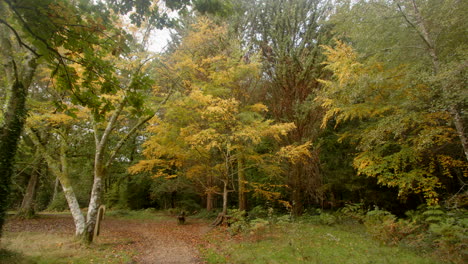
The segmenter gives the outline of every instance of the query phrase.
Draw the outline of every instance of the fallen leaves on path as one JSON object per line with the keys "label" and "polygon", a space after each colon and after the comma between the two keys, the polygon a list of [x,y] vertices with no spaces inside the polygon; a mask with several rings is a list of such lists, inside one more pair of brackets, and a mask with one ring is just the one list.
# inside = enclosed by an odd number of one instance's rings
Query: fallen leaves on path
{"label": "fallen leaves on path", "polygon": [[[205,263],[201,260],[198,249],[206,240],[202,238],[210,229],[209,223],[189,218],[185,225],[178,225],[176,220],[168,217],[161,220],[160,216],[158,220],[126,220],[114,218],[108,218],[104,219],[101,227],[101,234],[95,241],[95,245],[105,245],[113,248],[116,252],[123,251],[134,253],[134,263],[149,264],[166,263],[164,264],[177,263]],[[5,231],[10,232],[41,232],[74,235],[74,225],[71,217],[64,215],[41,215],[41,217],[36,219],[22,220],[12,220],[8,221],[5,227]]]}

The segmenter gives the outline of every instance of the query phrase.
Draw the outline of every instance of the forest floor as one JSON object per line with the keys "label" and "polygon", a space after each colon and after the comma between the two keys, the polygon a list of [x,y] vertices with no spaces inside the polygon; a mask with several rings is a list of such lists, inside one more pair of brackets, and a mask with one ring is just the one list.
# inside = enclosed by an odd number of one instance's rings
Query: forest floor
{"label": "forest floor", "polygon": [[437,255],[431,249],[403,246],[389,246],[372,239],[363,225],[355,223],[343,223],[332,226],[317,224],[311,218],[290,222],[270,224],[265,220],[253,220],[244,232],[237,232],[235,228],[220,227],[212,229],[208,221],[188,217],[185,225],[178,225],[176,217],[159,211],[133,211],[109,212],[103,222],[100,236],[96,238],[93,244],[85,247],[73,239],[74,231],[73,220],[69,214],[40,214],[36,219],[20,220],[10,217],[7,221],[1,241],[0,264],[88,264],[92,263],[105,264],[136,264],[165,263],[169,264],[216,263],[308,263],[334,264],[338,263],[361,264],[370,263],[411,264],[467,263],[461,258],[452,258]]}
{"label": "forest floor", "polygon": [[[32,257],[34,261],[19,261],[19,263],[104,263],[139,263],[144,264],[169,263],[204,263],[200,257],[198,247],[207,242],[202,238],[211,228],[206,221],[195,219],[188,219],[184,225],[178,225],[175,217],[158,215],[153,219],[130,219],[110,217],[103,220],[101,233],[92,246],[83,250],[82,246],[70,241],[74,233],[73,219],[69,215],[41,214],[38,218],[26,220],[10,219],[4,228],[5,236],[1,244],[8,249]],[[76,251],[81,253],[87,251],[83,256],[77,256]],[[36,235],[38,240],[34,242]]]}

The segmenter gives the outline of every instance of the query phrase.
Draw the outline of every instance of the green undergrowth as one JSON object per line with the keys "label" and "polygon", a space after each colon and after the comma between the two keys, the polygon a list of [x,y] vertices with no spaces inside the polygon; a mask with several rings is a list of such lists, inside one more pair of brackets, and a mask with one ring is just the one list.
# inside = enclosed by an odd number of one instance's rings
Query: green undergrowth
{"label": "green undergrowth", "polygon": [[155,220],[157,221],[162,220],[168,217],[169,215],[162,211],[158,211],[150,208],[151,209],[137,210],[110,210],[106,211],[105,216],[105,217],[109,217],[128,220]]}
{"label": "green undergrowth", "polygon": [[[129,220],[151,220],[158,221],[172,219],[183,211],[182,209],[178,209],[158,210],[152,208],[148,208],[150,209],[136,210],[114,209],[106,211],[105,216],[108,217]],[[210,218],[211,215],[207,214],[202,214],[198,213],[193,215],[185,212],[186,217],[196,219],[205,219]]]}
{"label": "green undergrowth", "polygon": [[270,225],[266,225],[245,235],[243,239],[217,240],[220,238],[209,234],[208,239],[211,245],[218,245],[214,247],[208,247],[201,249],[208,263],[321,263],[325,264],[346,263],[358,264],[363,263],[376,263],[415,264],[444,263],[430,257],[429,254],[417,253],[407,248],[396,246],[388,246],[373,239],[363,231],[362,225],[352,224],[333,226],[311,223],[303,223],[298,222]]}
{"label": "green undergrowth", "polygon": [[2,245],[3,249],[0,252],[0,263],[9,264],[67,264],[71,263],[76,264],[102,263],[103,264],[131,263],[131,258],[132,252],[120,251],[116,250],[111,244],[96,244],[86,247],[81,245],[70,236],[66,235],[52,234],[29,232],[14,232],[16,233],[4,232],[2,239]]}

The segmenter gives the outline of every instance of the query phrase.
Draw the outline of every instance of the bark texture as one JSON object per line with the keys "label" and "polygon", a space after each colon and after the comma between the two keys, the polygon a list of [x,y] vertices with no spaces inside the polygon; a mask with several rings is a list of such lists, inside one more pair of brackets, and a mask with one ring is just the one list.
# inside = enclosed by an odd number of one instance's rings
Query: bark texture
{"label": "bark texture", "polygon": [[14,159],[24,124],[27,113],[26,102],[28,88],[33,78],[37,66],[35,57],[30,56],[26,58],[26,62],[23,66],[23,71],[20,73],[13,58],[11,61],[14,69],[14,79],[10,89],[11,89],[11,93],[6,111],[4,117],[4,121],[0,129],[0,214],[0,235],[4,223],[6,211],[8,207],[8,195],[9,197],[11,179],[13,171],[13,165]]}
{"label": "bark texture", "polygon": [[39,160],[32,170],[28,183],[25,194],[22,201],[21,206],[18,212],[18,216],[22,217],[23,218],[30,218],[34,216],[35,214],[34,205],[34,201],[36,193],[39,177],[40,173],[39,168],[41,161]]}

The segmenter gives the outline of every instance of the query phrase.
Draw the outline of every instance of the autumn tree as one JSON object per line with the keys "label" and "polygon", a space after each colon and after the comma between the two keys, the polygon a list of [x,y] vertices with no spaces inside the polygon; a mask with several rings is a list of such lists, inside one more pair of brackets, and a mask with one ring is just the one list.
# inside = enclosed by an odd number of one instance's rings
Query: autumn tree
{"label": "autumn tree", "polygon": [[433,108],[446,111],[451,117],[467,160],[466,133],[465,129],[466,117],[462,111],[466,106],[466,95],[461,84],[461,80],[466,73],[466,35],[463,31],[468,21],[464,14],[468,7],[460,1],[433,1],[403,0],[401,1],[359,1],[353,4],[346,0],[338,6],[338,12],[332,21],[336,26],[336,32],[353,41],[355,48],[365,56],[387,58],[389,66],[396,67],[403,64],[407,64],[412,73],[413,80],[429,86],[434,96]]}
{"label": "autumn tree", "polygon": [[360,62],[357,54],[350,46],[338,41],[335,48],[324,46],[327,57],[327,68],[335,74],[332,81],[323,81],[325,88],[317,99],[327,111],[323,120],[323,126],[333,119],[336,127],[352,120],[360,120],[353,130],[344,132],[342,137],[353,137],[358,143],[359,152],[354,159],[354,166],[359,174],[377,178],[380,184],[398,188],[400,198],[405,199],[410,193],[421,193],[429,204],[438,204],[440,190],[444,182],[441,178],[449,176],[459,170],[466,171],[466,164],[446,152],[454,143],[457,131],[449,126],[450,116],[442,111],[431,111],[429,87],[423,84],[415,84],[411,83],[406,67],[389,68],[385,64],[371,60]]}
{"label": "autumn tree", "polygon": [[[193,29],[183,38],[180,46],[171,56],[168,64],[171,72],[176,72],[185,88],[179,96],[169,103],[160,118],[154,120],[148,131],[155,134],[145,144],[144,154],[148,159],[142,161],[131,169],[133,173],[145,171],[154,173],[156,177],[162,176],[168,178],[187,176],[200,182],[208,199],[207,207],[211,208],[212,193],[220,193],[223,197],[223,214],[227,214],[228,192],[238,189],[240,208],[246,210],[245,195],[245,163],[251,161],[258,164],[266,161],[265,155],[254,154],[253,147],[259,144],[262,139],[269,136],[279,140],[281,136],[285,136],[295,126],[291,123],[274,124],[263,116],[267,109],[263,104],[243,104],[236,97],[249,96],[246,92],[258,77],[258,66],[253,59],[249,63],[242,59],[241,51],[235,40],[229,39],[225,26],[219,26],[202,17],[199,22],[193,25]],[[217,191],[218,182],[222,184],[222,191]],[[232,176],[238,175],[237,181]],[[234,186],[235,181],[238,187]]]}
{"label": "autumn tree", "polygon": [[[354,129],[357,122],[363,126],[368,125],[370,136],[361,139],[359,147],[362,151],[364,147],[370,151],[359,155],[361,161],[355,161],[355,166],[359,166],[361,173],[364,168],[370,169],[363,175],[376,176],[385,184],[399,187],[401,194],[411,192],[426,192],[426,201],[436,204],[437,200],[430,197],[429,191],[438,196],[444,193],[454,193],[462,190],[466,156],[466,135],[465,131],[466,116],[463,110],[467,103],[467,96],[461,80],[466,76],[465,66],[466,62],[466,34],[462,33],[467,21],[464,13],[467,7],[459,1],[343,1],[336,5],[337,13],[330,19],[336,33],[346,42],[352,43],[353,47],[338,43],[335,49],[327,49],[328,57],[328,68],[334,72],[335,78],[333,82],[327,83],[326,98],[330,98],[328,116],[332,121],[354,119]],[[351,136],[361,133],[351,128],[344,132]],[[426,188],[418,188],[418,184],[427,184]],[[394,140],[388,139],[389,135],[394,135]],[[362,123],[357,120],[362,114]],[[415,173],[402,176],[411,171]],[[375,102],[382,102],[379,107]]]}
{"label": "autumn tree", "polygon": [[265,103],[270,110],[270,115],[279,122],[294,122],[296,128],[289,134],[287,144],[297,143],[302,144],[308,141],[314,142],[310,150],[315,154],[305,163],[290,164],[288,178],[286,182],[290,188],[290,200],[293,205],[293,211],[294,215],[300,215],[303,210],[304,203],[322,204],[325,198],[321,190],[322,180],[318,158],[318,148],[317,139],[320,133],[319,125],[322,113],[320,108],[312,108],[310,99],[321,86],[317,79],[321,77],[323,73],[321,62],[324,60],[319,48],[320,44],[327,44],[330,38],[329,27],[323,24],[328,16],[329,1],[307,0],[281,1],[257,0],[259,1],[241,1],[240,10],[237,21],[233,24],[234,30],[240,35],[245,45],[250,51],[245,53],[246,57],[259,53],[261,57],[263,75],[261,83],[251,92],[251,96]]}

